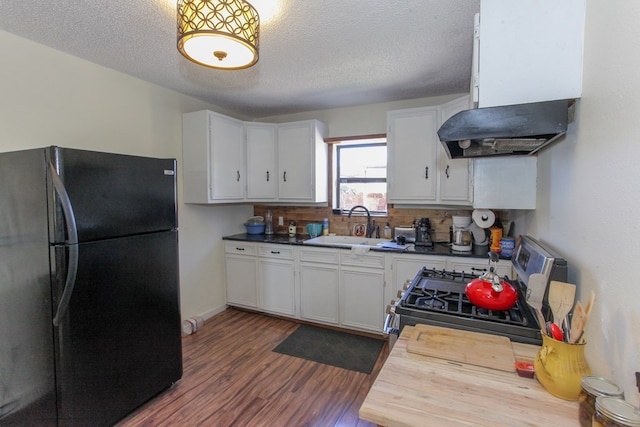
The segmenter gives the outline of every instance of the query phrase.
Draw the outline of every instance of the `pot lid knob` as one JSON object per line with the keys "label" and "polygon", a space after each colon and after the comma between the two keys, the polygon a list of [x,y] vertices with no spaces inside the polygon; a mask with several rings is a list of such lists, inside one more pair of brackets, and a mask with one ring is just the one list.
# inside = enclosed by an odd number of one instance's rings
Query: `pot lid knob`
{"label": "pot lid knob", "polygon": [[496,292],[502,292],[503,288],[500,276],[495,271],[496,267],[499,257],[497,253],[493,252],[488,253],[490,260],[491,264],[489,270],[480,277],[483,280],[492,283],[492,289]]}

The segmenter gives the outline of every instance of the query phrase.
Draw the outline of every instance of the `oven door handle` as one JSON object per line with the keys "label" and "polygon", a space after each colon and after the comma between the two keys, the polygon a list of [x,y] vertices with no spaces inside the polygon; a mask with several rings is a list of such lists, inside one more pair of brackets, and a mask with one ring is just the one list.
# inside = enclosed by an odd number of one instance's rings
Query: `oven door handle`
{"label": "oven door handle", "polygon": [[394,334],[399,336],[399,319],[397,313],[396,315],[394,311],[388,310],[383,329],[383,332],[387,334]]}
{"label": "oven door handle", "polygon": [[391,323],[395,315],[391,314],[387,314],[384,325],[383,329],[384,333],[391,333]]}

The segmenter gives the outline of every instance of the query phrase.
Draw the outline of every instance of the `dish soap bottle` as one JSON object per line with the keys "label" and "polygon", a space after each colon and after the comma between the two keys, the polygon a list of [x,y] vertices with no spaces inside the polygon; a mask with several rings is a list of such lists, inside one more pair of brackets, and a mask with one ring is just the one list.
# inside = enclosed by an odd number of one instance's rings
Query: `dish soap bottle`
{"label": "dish soap bottle", "polygon": [[390,239],[391,237],[391,231],[390,224],[388,221],[385,226],[383,231],[383,235],[385,239]]}

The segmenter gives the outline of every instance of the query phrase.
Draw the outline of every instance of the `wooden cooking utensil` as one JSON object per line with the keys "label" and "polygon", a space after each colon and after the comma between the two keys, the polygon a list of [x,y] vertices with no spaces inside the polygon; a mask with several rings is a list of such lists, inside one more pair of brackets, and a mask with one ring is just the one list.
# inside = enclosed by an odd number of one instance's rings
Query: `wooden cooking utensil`
{"label": "wooden cooking utensil", "polygon": [[590,315],[593,305],[595,298],[595,293],[593,290],[590,295],[590,297],[586,304],[584,308],[584,312],[587,319]]}
{"label": "wooden cooking utensil", "polygon": [[579,340],[582,335],[583,331],[586,321],[586,316],[582,305],[579,300],[574,307],[571,323],[571,328],[569,336],[570,338],[569,343],[575,343]]}
{"label": "wooden cooking utensil", "polygon": [[557,281],[551,281],[549,291],[548,301],[553,315],[553,322],[560,325],[562,320],[571,309],[573,307],[575,298],[576,285]]}
{"label": "wooden cooking utensil", "polygon": [[528,304],[535,309],[542,310],[542,302],[546,288],[547,284],[546,278],[543,274],[535,273],[530,275],[527,287],[527,292],[526,299]]}

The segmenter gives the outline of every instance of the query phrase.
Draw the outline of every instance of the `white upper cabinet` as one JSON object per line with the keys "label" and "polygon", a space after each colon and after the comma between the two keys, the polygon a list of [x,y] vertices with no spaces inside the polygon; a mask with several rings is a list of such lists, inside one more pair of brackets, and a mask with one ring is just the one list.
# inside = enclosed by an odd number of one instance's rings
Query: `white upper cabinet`
{"label": "white upper cabinet", "polygon": [[472,186],[472,162],[466,159],[449,159],[437,135],[437,130],[442,123],[457,112],[469,109],[470,105],[469,96],[465,96],[440,106],[425,107],[391,111],[387,113],[388,128],[387,141],[388,163],[388,199],[390,203],[405,204],[417,204],[467,206],[471,205],[473,195]]}
{"label": "white upper cabinet", "polygon": [[515,209],[530,210],[536,208],[537,177],[537,156],[509,156],[508,158],[496,157],[474,159],[474,198],[473,207],[484,209]]}
{"label": "white upper cabinet", "polygon": [[328,150],[324,140],[326,129],[324,124],[315,120],[309,120],[282,124],[278,124],[278,147],[277,152],[278,174],[278,199],[282,202],[296,202],[313,203],[328,202]]}
{"label": "white upper cabinet", "polygon": [[436,203],[438,174],[437,167],[437,151],[439,142],[437,135],[439,121],[438,106],[391,111],[387,113],[388,132],[387,139],[387,147],[388,157],[387,162],[388,202],[403,204],[417,204],[429,202]]}
{"label": "white upper cabinet", "polygon": [[[473,185],[472,174],[473,162],[467,159],[450,159],[441,143],[438,141],[438,157],[439,183],[438,187],[439,193],[439,199],[442,204],[457,205],[469,205],[473,200]],[[440,126],[452,116],[461,111],[470,109],[470,96],[465,96],[443,104],[440,108]]]}
{"label": "white upper cabinet", "polygon": [[277,145],[277,125],[268,123],[245,123],[245,128],[247,167],[247,200],[274,201],[277,197],[277,191],[278,175],[276,159]]}
{"label": "white upper cabinet", "polygon": [[211,203],[240,202],[244,200],[245,178],[245,171],[244,166],[245,156],[243,136],[243,125],[242,121],[213,112],[205,110],[183,114],[183,158],[184,202],[189,203]]}
{"label": "white upper cabinet", "polygon": [[185,203],[216,203],[273,202],[310,204],[328,202],[328,150],[324,140],[326,126],[319,121],[311,120],[281,124],[245,122],[210,111],[203,110],[183,115],[183,186]]}
{"label": "white upper cabinet", "polygon": [[536,102],[560,99],[577,98],[581,97],[585,8],[585,0],[481,0],[479,31],[475,32],[479,39],[474,45],[477,62],[477,74],[474,79],[477,83],[478,107],[486,107]]}

